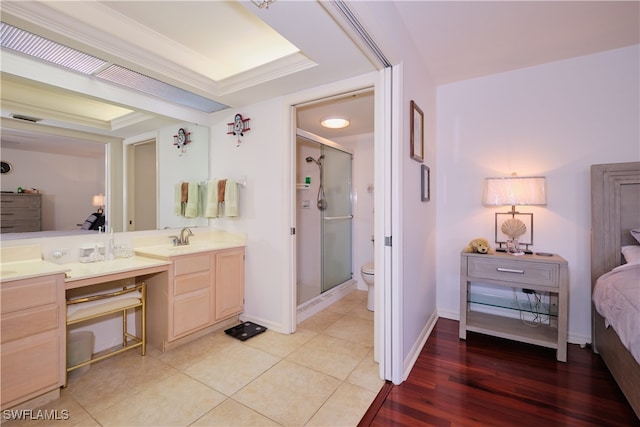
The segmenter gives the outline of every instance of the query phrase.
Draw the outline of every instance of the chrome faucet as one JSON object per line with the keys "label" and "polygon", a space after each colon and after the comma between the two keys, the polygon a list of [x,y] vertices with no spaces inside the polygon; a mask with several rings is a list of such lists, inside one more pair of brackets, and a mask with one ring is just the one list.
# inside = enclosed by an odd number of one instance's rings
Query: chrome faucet
{"label": "chrome faucet", "polygon": [[179,237],[174,235],[168,237],[173,240],[172,241],[174,246],[178,246],[189,245],[189,237],[194,235],[194,233],[187,227],[186,227],[181,230],[180,235]]}
{"label": "chrome faucet", "polygon": [[186,227],[181,230],[180,235],[180,241],[182,245],[189,245],[189,237],[194,235],[190,228]]}

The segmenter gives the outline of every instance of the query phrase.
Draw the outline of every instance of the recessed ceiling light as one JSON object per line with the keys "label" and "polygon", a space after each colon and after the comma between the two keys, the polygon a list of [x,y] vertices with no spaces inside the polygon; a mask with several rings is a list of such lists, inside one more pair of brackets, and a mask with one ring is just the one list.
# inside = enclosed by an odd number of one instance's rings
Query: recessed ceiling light
{"label": "recessed ceiling light", "polygon": [[350,122],[347,118],[335,116],[331,116],[322,119],[321,124],[324,127],[332,129],[341,129],[349,126]]}

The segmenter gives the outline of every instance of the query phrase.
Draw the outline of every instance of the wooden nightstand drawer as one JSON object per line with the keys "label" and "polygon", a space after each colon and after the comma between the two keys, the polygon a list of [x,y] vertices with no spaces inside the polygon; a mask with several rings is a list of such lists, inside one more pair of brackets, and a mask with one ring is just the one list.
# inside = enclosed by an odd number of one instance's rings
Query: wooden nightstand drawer
{"label": "wooden nightstand drawer", "polygon": [[[461,252],[460,271],[460,318],[459,335],[461,339],[466,339],[467,331],[495,336],[556,349],[557,353],[557,360],[567,362],[568,288],[568,262],[558,255],[529,255],[515,256],[499,252],[489,255]],[[492,296],[487,299],[479,298],[470,291],[474,281],[481,288],[485,285],[518,292],[526,289],[539,295],[547,294],[550,301],[553,297],[557,302],[555,307],[549,307],[546,320],[538,322],[534,329],[524,322],[527,315],[533,313],[539,316],[539,310],[532,311],[525,306],[520,306],[515,295],[513,299]],[[504,312],[516,313],[516,317]]]}
{"label": "wooden nightstand drawer", "polygon": [[467,274],[470,279],[476,278],[481,279],[497,280],[511,282],[516,282],[520,284],[533,284],[542,286],[559,287],[559,266],[555,263],[547,263],[539,262],[531,263],[516,259],[512,261],[501,258],[494,258],[490,255],[483,257],[469,257]]}

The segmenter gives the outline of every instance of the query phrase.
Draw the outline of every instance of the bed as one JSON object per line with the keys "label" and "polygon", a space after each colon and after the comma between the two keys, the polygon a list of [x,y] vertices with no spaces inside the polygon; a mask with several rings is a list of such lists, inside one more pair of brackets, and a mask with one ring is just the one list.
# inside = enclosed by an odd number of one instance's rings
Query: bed
{"label": "bed", "polygon": [[[613,317],[623,317],[622,323],[632,324],[630,330],[620,329],[620,334],[615,330],[614,321],[600,297],[618,302],[618,311],[622,305],[619,301],[626,300],[632,304],[624,310],[632,310],[639,305],[640,289],[632,287],[639,284],[637,278],[640,273],[640,267],[626,263],[622,253],[622,247],[640,245],[630,231],[640,228],[640,162],[592,165],[591,170],[591,239],[591,271],[592,291],[595,301],[592,305],[592,338],[594,351],[600,355],[637,415],[640,417],[640,360],[633,356],[638,354],[637,344],[640,339],[640,327],[633,323],[637,321],[636,313],[631,312],[619,313]],[[626,296],[617,294],[622,290],[606,288],[622,281],[618,288],[626,288]]]}

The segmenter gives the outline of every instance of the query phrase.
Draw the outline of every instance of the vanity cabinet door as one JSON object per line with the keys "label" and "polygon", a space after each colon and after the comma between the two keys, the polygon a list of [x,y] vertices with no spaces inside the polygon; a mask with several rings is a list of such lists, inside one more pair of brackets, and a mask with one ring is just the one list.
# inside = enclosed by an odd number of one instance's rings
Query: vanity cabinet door
{"label": "vanity cabinet door", "polygon": [[210,294],[208,290],[195,292],[184,298],[179,299],[174,302],[174,312],[173,335],[177,337],[207,326],[210,322]]}
{"label": "vanity cabinet door", "polygon": [[215,253],[215,319],[216,321],[242,313],[244,306],[244,248],[221,251]]}
{"label": "vanity cabinet door", "polygon": [[1,319],[1,344],[0,348],[1,384],[1,404],[4,409],[19,404],[40,395],[57,389],[64,384],[66,376],[65,344],[66,332],[64,309],[65,305],[64,274],[53,275],[0,283]]}

